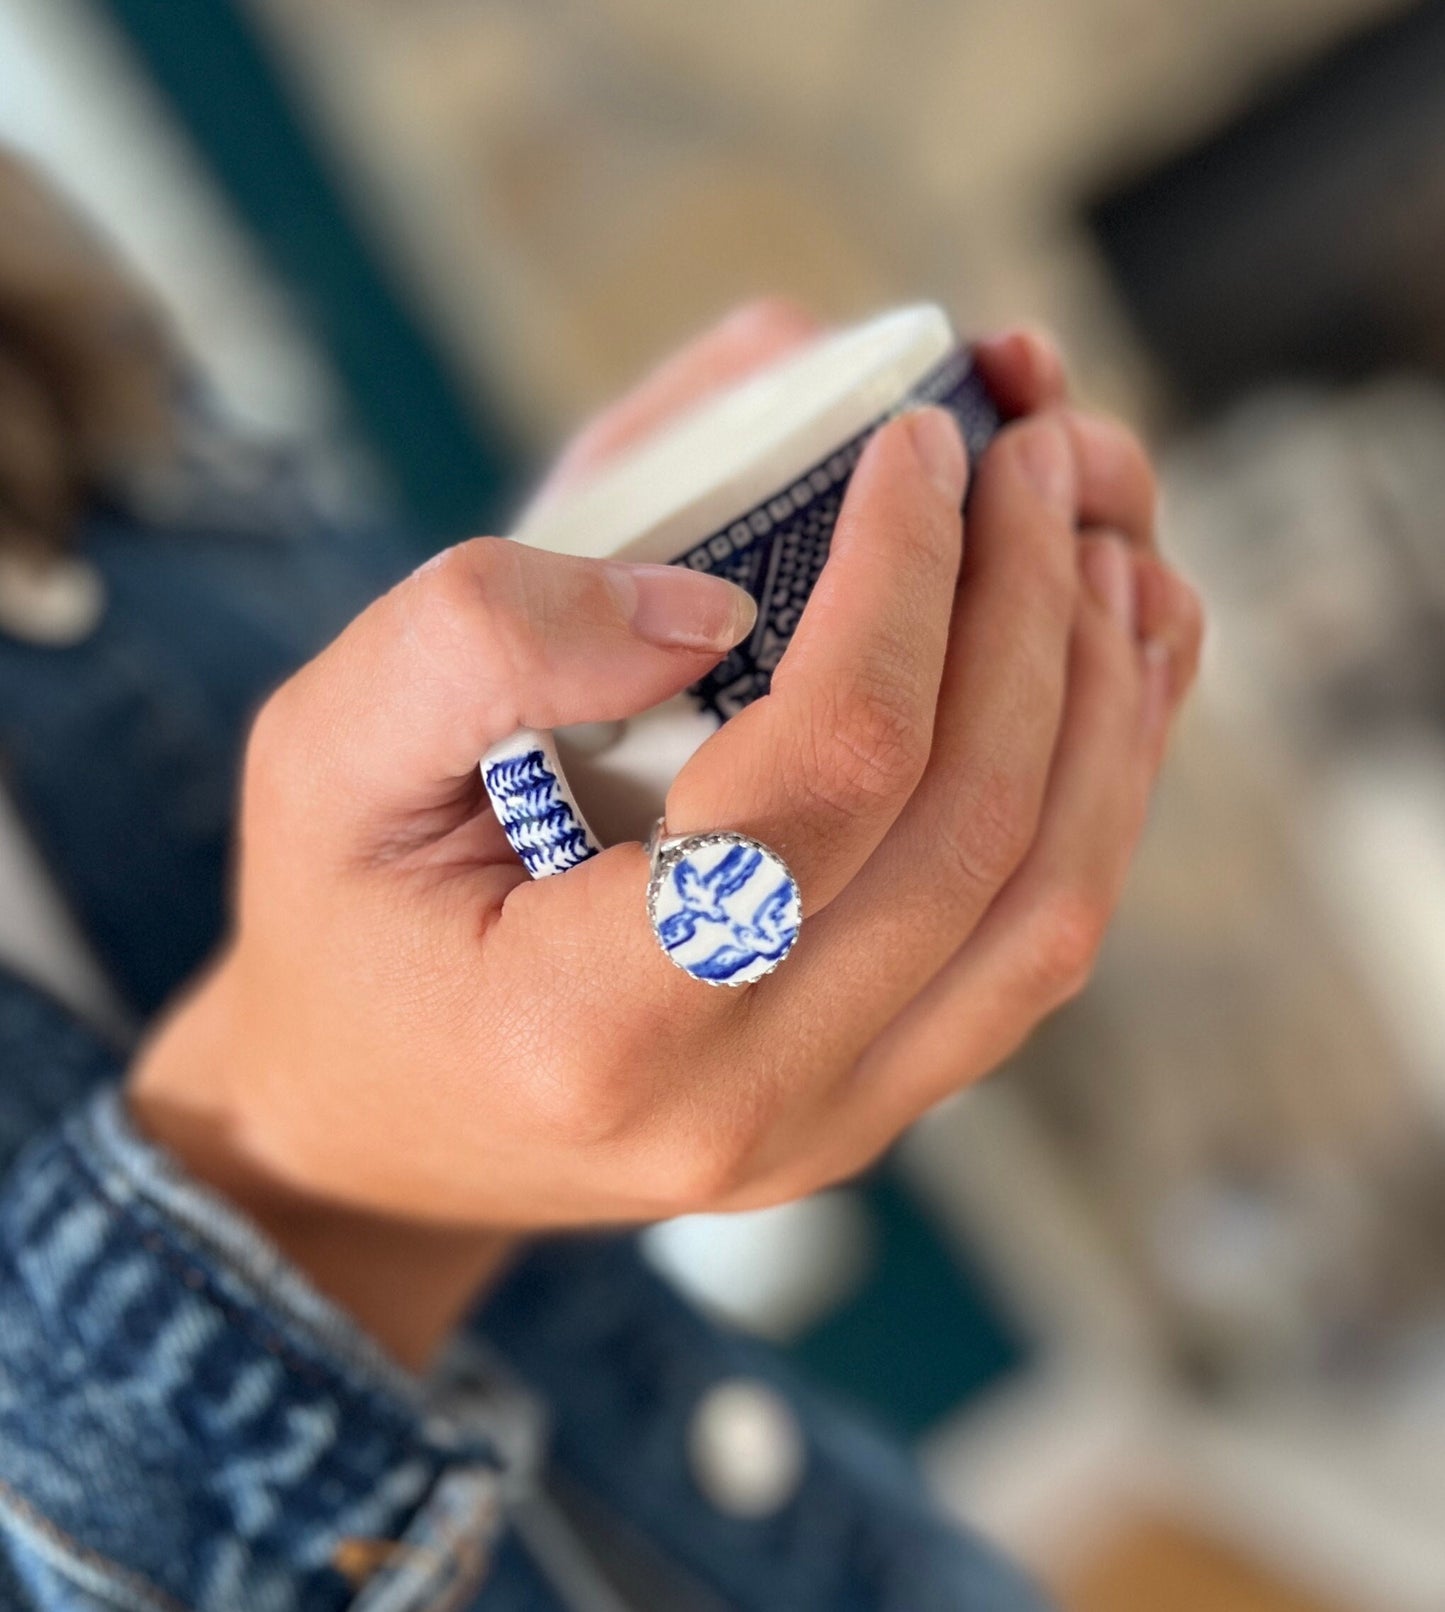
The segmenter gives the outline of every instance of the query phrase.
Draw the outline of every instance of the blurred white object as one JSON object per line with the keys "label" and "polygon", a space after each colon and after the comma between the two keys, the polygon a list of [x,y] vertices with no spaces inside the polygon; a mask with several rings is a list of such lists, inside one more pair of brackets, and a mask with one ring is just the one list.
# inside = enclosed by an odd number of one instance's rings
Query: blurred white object
{"label": "blurred white object", "polygon": [[1420,729],[1374,745],[1352,748],[1331,768],[1307,818],[1318,863],[1331,874],[1322,886],[1340,920],[1339,931],[1385,1013],[1403,1052],[1445,1131],[1445,741]]}
{"label": "blurred white object", "polygon": [[718,1384],[704,1395],[695,1410],[688,1429],[688,1455],[697,1486],[717,1509],[733,1517],[756,1519],[773,1515],[793,1498],[801,1481],[805,1462],[805,1448],[799,1423],[785,1399],[763,1382],[740,1378]]}
{"label": "blurred white object", "polygon": [[99,573],[86,561],[68,557],[47,558],[41,562],[24,555],[0,551],[0,631],[26,643],[55,648],[70,647],[87,639],[99,623],[105,608],[105,588]]}
{"label": "blurred white object", "polygon": [[873,1253],[873,1238],[867,1210],[855,1192],[835,1191],[774,1208],[740,1214],[688,1216],[654,1227],[645,1236],[643,1247],[651,1261],[694,1301],[731,1323],[778,1341],[793,1337],[848,1296],[861,1282]]}

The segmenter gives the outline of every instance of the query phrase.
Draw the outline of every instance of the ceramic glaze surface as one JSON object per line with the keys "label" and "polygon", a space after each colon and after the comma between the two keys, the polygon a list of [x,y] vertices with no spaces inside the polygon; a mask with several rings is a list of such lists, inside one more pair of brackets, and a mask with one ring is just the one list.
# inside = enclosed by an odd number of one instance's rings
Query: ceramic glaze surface
{"label": "ceramic glaze surface", "polygon": [[649,914],[658,939],[670,960],[695,978],[717,985],[745,985],[774,969],[795,943],[801,921],[799,890],[784,862],[766,847],[743,836],[721,833],[686,837],[666,845],[658,857],[648,892]]}
{"label": "ceramic glaze surface", "polygon": [[484,765],[483,780],[504,833],[533,878],[563,871],[598,853],[564,794],[555,770],[542,750],[534,747],[519,755],[497,759]]}

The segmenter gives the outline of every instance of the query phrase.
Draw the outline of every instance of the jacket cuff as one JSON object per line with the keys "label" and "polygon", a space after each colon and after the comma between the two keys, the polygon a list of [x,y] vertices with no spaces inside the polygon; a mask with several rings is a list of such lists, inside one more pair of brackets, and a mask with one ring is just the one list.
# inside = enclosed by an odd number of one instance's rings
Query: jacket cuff
{"label": "jacket cuff", "polygon": [[[50,1571],[93,1586],[98,1573],[121,1605],[288,1609],[349,1605],[368,1566],[405,1561],[410,1593],[386,1595],[388,1606],[421,1605],[458,1590],[456,1574],[481,1570],[476,1543],[494,1529],[501,1496],[535,1460],[536,1424],[529,1402],[508,1386],[479,1377],[429,1386],[399,1369],[238,1214],[132,1129],[118,1090],[107,1087],[25,1151],[4,1181],[0,1206],[0,1526]],[[387,1543],[404,1539],[428,1548],[389,1553]]]}

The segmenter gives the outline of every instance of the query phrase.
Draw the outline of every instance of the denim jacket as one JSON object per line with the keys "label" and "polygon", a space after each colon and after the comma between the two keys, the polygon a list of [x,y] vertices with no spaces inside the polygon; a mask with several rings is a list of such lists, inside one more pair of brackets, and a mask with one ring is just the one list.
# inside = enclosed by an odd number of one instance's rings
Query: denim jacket
{"label": "denim jacket", "polygon": [[[0,1612],[335,1612],[764,1612],[1028,1612],[1041,1604],[1015,1573],[935,1514],[904,1457],[853,1418],[819,1402],[766,1346],[708,1323],[653,1272],[628,1237],[574,1237],[535,1244],[461,1331],[443,1363],[424,1380],[400,1370],[245,1220],[132,1130],[118,1088],[124,1057],[39,990],[0,970]],[[219,931],[237,761],[246,720],[261,696],[405,567],[384,538],[281,517],[261,496],[223,517],[203,500],[165,523],[112,509],[91,521],[84,550],[105,581],[107,613],[87,641],[60,651],[0,637],[0,774],[64,898],[119,993],[142,1022],[208,952]],[[796,1477],[761,1506],[737,1504],[699,1468],[698,1416],[726,1384],[781,1423],[799,1452]]]}

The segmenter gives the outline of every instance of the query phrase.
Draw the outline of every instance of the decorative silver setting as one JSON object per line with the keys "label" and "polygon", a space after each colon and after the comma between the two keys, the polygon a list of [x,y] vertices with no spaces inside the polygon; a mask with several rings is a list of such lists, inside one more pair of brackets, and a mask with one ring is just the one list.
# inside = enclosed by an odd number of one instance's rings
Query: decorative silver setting
{"label": "decorative silver setting", "polygon": [[651,865],[647,896],[649,918],[661,949],[672,964],[705,984],[735,988],[750,984],[775,970],[795,944],[801,925],[801,900],[797,882],[781,858],[765,844],[728,830],[669,837],[660,818],[646,843]]}

